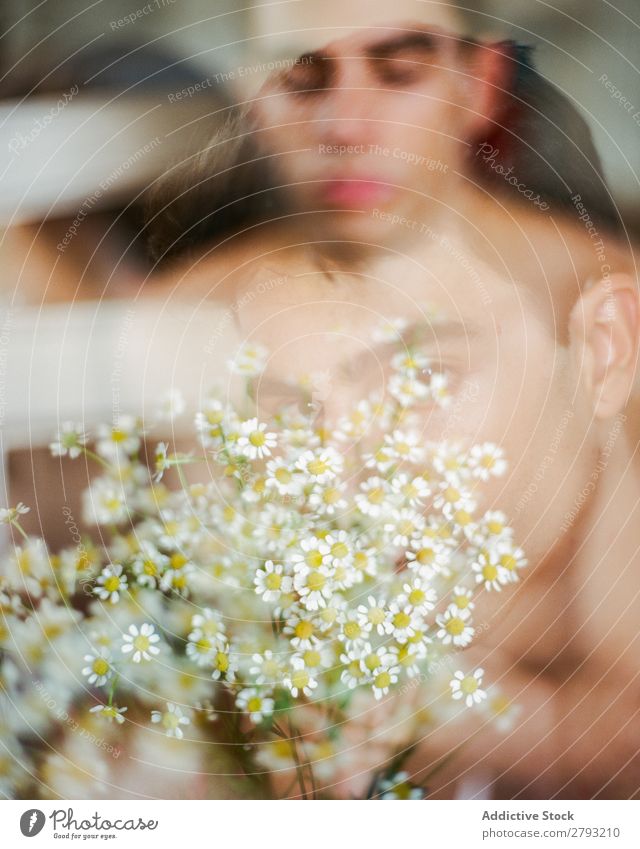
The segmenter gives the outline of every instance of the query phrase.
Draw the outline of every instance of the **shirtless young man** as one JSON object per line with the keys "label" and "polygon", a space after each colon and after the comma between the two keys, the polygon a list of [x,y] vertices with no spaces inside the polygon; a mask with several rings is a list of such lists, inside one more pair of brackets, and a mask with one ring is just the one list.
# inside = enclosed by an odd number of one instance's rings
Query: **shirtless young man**
{"label": "shirtless young man", "polygon": [[[471,143],[495,117],[498,51],[472,47],[420,23],[360,28],[267,84],[251,110],[260,148],[273,156],[290,205],[285,222],[273,220],[172,272],[156,294],[160,299],[214,297],[232,307],[243,338],[264,342],[272,353],[258,397],[264,408],[294,401],[298,377],[320,372],[329,388],[321,400],[325,427],[384,378],[371,333],[381,317],[401,317],[409,322],[436,315],[423,346],[435,366],[450,378],[455,415],[439,409],[425,410],[425,438],[496,442],[504,448],[510,469],[488,495],[488,505],[505,511],[530,562],[526,577],[515,591],[482,599],[487,628],[468,653],[524,708],[506,739],[487,731],[471,739],[463,755],[439,778],[441,795],[453,795],[455,780],[476,767],[485,770],[497,796],[631,797],[639,791],[638,661],[640,472],[636,452],[640,436],[634,395],[640,326],[635,257],[596,221],[595,209],[562,213],[487,190],[472,169]],[[417,770],[461,742],[459,728],[453,739],[427,738],[414,766]]]}

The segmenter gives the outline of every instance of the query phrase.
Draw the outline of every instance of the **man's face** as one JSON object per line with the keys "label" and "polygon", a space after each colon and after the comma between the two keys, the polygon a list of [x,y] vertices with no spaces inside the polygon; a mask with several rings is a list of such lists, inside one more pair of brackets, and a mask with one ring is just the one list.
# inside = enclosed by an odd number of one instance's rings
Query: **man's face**
{"label": "man's face", "polygon": [[429,268],[405,273],[400,284],[394,280],[339,278],[329,281],[320,272],[289,279],[262,296],[247,299],[238,291],[238,319],[243,338],[266,345],[270,355],[268,365],[256,388],[260,415],[265,418],[286,406],[313,403],[317,423],[329,428],[372,392],[388,388],[390,355],[401,348],[381,341],[375,330],[391,318],[402,318],[407,328],[418,323],[417,335],[403,330],[403,338],[415,337],[415,348],[428,358],[430,371],[446,375],[450,397],[447,407],[432,403],[419,406],[418,431],[422,440],[457,442],[467,446],[489,442],[502,446],[509,465],[507,474],[486,486],[484,508],[503,509],[513,524],[520,542],[533,562],[541,561],[560,537],[563,520],[592,469],[594,444],[588,436],[589,408],[575,393],[576,381],[567,349],[558,345],[552,326],[528,291],[483,269],[481,289],[445,253],[433,258]]}
{"label": "man's face", "polygon": [[406,219],[405,229],[419,234],[420,224],[434,218],[447,202],[455,172],[461,169],[466,149],[465,126],[470,112],[461,107],[468,101],[469,74],[465,69],[465,49],[458,37],[408,24],[394,28],[366,29],[300,58],[296,64],[273,76],[264,86],[253,109],[260,145],[271,155],[283,183],[289,186],[299,209],[332,212],[322,217],[323,228],[334,238],[385,242],[389,235],[400,232],[391,222]]}

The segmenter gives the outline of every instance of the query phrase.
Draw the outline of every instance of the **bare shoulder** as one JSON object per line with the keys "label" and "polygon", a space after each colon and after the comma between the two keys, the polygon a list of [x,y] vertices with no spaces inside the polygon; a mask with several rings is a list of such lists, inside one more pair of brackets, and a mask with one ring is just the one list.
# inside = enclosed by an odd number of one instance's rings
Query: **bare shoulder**
{"label": "bare shoulder", "polygon": [[164,297],[170,292],[188,300],[208,300],[226,302],[247,292],[252,287],[264,288],[280,277],[298,275],[308,268],[311,262],[306,245],[297,239],[294,232],[272,228],[233,237],[156,273],[148,283],[148,292]]}

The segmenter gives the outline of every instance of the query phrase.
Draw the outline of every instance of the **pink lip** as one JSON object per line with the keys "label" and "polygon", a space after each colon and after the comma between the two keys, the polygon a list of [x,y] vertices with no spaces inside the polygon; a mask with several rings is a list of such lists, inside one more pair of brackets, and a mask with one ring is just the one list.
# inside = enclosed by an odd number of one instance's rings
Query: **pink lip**
{"label": "pink lip", "polygon": [[349,178],[347,179],[338,179],[327,181],[322,188],[322,195],[325,201],[332,204],[345,207],[358,206],[374,203],[380,203],[389,199],[393,193],[393,187],[377,180],[364,178],[360,179]]}

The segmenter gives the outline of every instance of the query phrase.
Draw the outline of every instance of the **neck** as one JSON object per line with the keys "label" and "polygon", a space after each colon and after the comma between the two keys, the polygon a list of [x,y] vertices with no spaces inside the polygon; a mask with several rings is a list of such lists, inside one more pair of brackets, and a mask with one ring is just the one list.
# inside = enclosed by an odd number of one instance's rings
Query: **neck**
{"label": "neck", "polygon": [[[600,457],[592,473],[593,491],[572,533],[570,558],[573,567],[569,570],[568,600],[575,615],[570,618],[582,624],[573,637],[575,646],[583,656],[595,661],[608,673],[615,674],[616,670],[627,678],[640,673],[640,654],[638,650],[638,622],[640,618],[640,597],[637,591],[640,566],[640,553],[638,545],[638,529],[640,522],[640,471],[634,447],[638,444],[628,433],[629,424],[622,415],[611,422],[604,440]],[[566,567],[566,562],[556,564],[558,569]]]}

